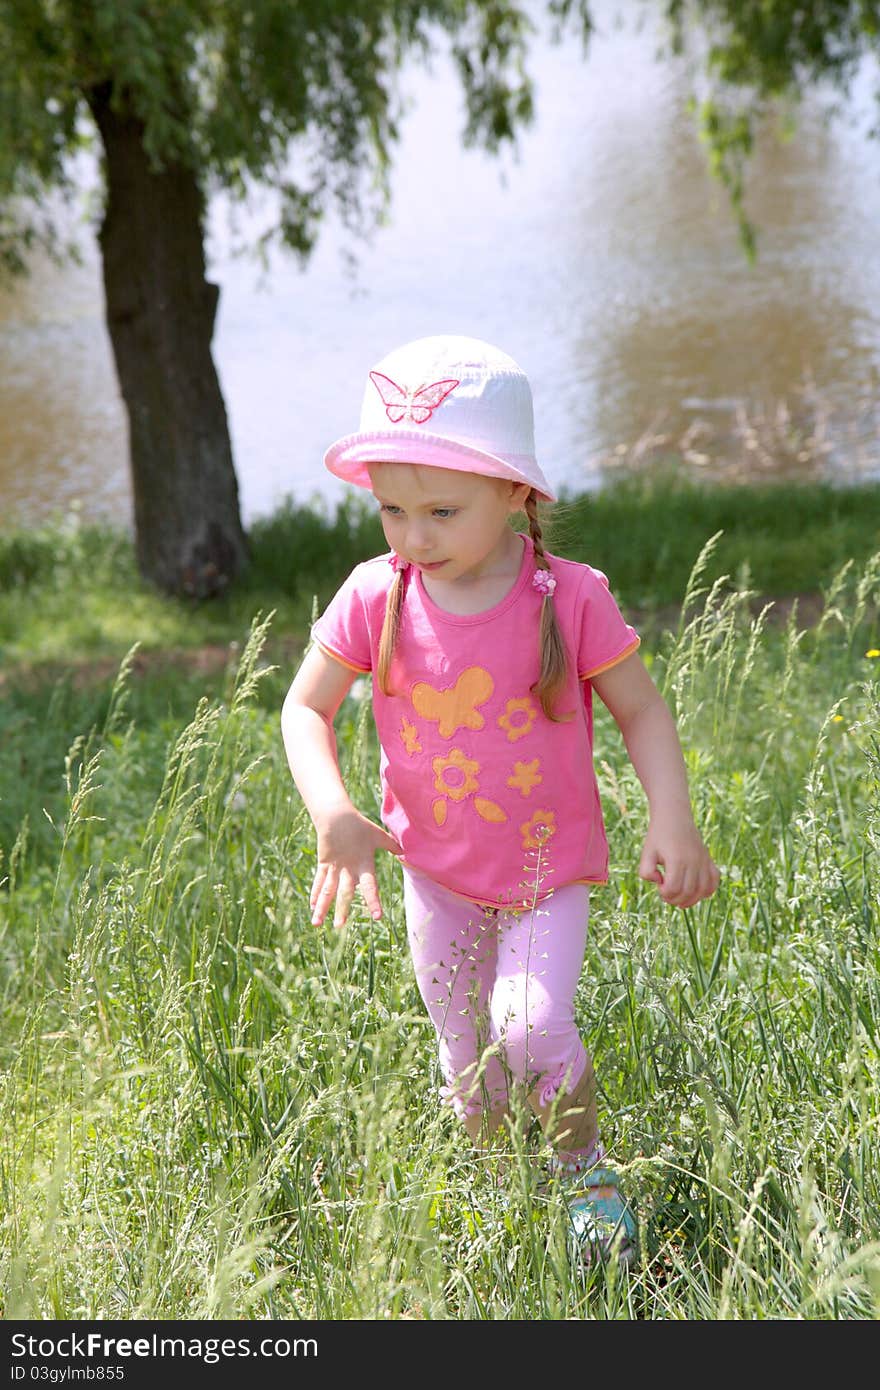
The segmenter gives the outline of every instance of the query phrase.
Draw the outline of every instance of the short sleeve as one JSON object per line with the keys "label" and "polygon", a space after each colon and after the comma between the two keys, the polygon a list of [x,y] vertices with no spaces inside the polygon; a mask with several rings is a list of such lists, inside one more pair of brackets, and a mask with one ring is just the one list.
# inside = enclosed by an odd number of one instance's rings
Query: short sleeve
{"label": "short sleeve", "polygon": [[577,656],[578,675],[580,679],[588,679],[598,675],[624,659],[638,648],[640,639],[634,628],[625,621],[610,590],[607,577],[601,572],[586,565],[578,596],[579,621],[579,640]]}
{"label": "short sleeve", "polygon": [[339,589],[311,630],[314,641],[330,655],[352,669],[361,673],[369,672],[372,668],[370,629],[363,583],[362,566],[358,566]]}

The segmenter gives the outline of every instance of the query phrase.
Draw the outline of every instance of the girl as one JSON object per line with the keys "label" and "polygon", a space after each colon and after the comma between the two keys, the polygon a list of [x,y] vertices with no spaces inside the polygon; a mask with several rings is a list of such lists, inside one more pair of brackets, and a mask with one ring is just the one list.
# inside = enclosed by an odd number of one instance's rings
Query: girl
{"label": "girl", "polygon": [[[589,886],[606,880],[608,852],[592,759],[592,692],[611,710],[649,801],[649,826],[638,870],[670,905],[689,907],[714,893],[720,877],[692,819],[685,768],[675,725],[637,652],[639,637],[621,616],[601,572],[545,552],[536,503],[555,500],[535,457],[531,394],[527,379],[512,359],[478,339],[444,336],[418,340],[392,352],[369,373],[358,431],[335,442],[324,456],[329,471],[375,494],[391,553],[357,566],[313,628],[313,641],[283,703],[282,730],[291,772],[317,830],[317,867],[310,898],[313,924],[321,924],[334,902],[334,925],[342,926],[357,888],[375,919],[382,913],[375,877],[375,852],[387,849],[402,862],[407,930],[418,987],[438,1036],[444,1095],[475,1142],[487,1139],[508,1113],[511,1085],[522,1086],[554,1149],[553,1166],[569,1186],[570,1236],[585,1260],[612,1250],[626,1263],[635,1255],[635,1221],[599,1144],[593,1069],[575,1026],[573,1002],[585,950]],[[333,719],[355,677],[372,672],[374,714],[381,748],[382,829],[360,814],[347,796],[336,761]],[[513,530],[508,520],[520,510],[528,517],[528,536]]]}

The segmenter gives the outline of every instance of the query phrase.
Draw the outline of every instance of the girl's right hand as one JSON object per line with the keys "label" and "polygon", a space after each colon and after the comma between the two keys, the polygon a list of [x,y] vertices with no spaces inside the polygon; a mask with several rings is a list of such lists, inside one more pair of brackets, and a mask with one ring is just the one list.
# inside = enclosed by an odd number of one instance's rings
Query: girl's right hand
{"label": "girl's right hand", "polygon": [[313,925],[321,925],[335,897],[334,927],[344,926],[356,888],[360,888],[368,910],[375,920],[383,915],[375,877],[375,854],[378,849],[400,856],[403,852],[402,847],[391,835],[352,807],[335,813],[317,825],[317,868],[310,895],[310,905]]}

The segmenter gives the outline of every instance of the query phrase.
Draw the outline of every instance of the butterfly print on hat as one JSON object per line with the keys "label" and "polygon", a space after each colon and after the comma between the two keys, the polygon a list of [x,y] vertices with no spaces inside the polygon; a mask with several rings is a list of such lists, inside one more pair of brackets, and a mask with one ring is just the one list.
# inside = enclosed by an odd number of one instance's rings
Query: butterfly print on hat
{"label": "butterfly print on hat", "polygon": [[442,402],[461,382],[457,379],[445,379],[411,390],[396,383],[389,377],[377,371],[371,371],[369,375],[383,402],[388,419],[396,424],[406,420],[423,425]]}

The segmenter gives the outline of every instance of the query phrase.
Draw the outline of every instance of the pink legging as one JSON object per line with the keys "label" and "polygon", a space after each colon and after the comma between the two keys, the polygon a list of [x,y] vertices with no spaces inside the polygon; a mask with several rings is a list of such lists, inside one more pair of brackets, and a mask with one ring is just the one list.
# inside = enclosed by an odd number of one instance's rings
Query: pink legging
{"label": "pink legging", "polygon": [[438,1036],[440,1065],[446,1082],[440,1092],[460,1117],[499,1108],[508,1103],[508,1081],[523,1085],[529,1093],[537,1087],[539,1105],[548,1106],[559,1092],[571,1093],[585,1070],[588,1058],[575,1026],[573,1000],[584,958],[589,907],[589,887],[574,883],[559,889],[527,911],[484,908],[437,884],[425,875],[404,867],[404,896],[408,935],[418,986]]}

